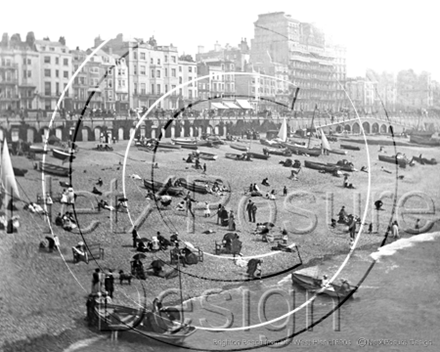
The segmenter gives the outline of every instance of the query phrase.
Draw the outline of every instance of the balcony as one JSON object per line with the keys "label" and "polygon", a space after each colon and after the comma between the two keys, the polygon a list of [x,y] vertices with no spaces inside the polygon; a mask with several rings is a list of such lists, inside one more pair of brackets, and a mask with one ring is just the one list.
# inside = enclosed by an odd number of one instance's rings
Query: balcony
{"label": "balcony", "polygon": [[13,63],[4,61],[1,61],[0,64],[0,69],[9,70],[14,70],[18,69],[18,65],[17,63]]}
{"label": "balcony", "polygon": [[5,102],[7,102],[18,101],[20,98],[18,94],[12,94],[10,95],[4,96],[0,96],[0,101]]}
{"label": "balcony", "polygon": [[3,85],[17,85],[18,83],[18,79],[14,78],[4,79],[1,77],[0,78],[0,84]]}

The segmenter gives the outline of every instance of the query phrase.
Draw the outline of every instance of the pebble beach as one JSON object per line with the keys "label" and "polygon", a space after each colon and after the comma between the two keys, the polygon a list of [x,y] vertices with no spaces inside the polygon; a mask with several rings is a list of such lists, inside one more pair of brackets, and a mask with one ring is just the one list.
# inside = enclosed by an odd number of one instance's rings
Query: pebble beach
{"label": "pebble beach", "polygon": [[[0,233],[0,314],[0,349],[7,351],[61,351],[79,340],[102,336],[88,328],[85,319],[85,298],[90,293],[92,272],[96,269],[130,272],[130,259],[136,252],[132,246],[131,227],[139,221],[139,236],[150,238],[159,232],[166,237],[177,231],[181,241],[199,248],[204,253],[203,262],[182,268],[182,290],[184,300],[202,295],[206,290],[238,287],[246,277],[246,269],[236,266],[230,255],[214,256],[215,242],[220,242],[228,229],[216,224],[216,216],[204,217],[204,202],[212,203],[212,215],[219,201],[237,214],[237,231],[243,244],[242,253],[244,257],[263,256],[263,275],[269,275],[287,271],[295,265],[310,266],[331,270],[327,264],[329,260],[341,261],[351,251],[346,225],[338,224],[335,229],[328,225],[344,205],[349,213],[360,216],[366,225],[375,221],[373,232],[368,234],[368,225],[363,226],[356,243],[356,255],[366,257],[381,245],[390,219],[398,219],[402,238],[410,237],[416,218],[420,216],[422,228],[436,214],[403,216],[402,208],[424,208],[428,198],[436,210],[440,204],[440,189],[433,186],[438,178],[439,165],[416,165],[403,169],[378,160],[379,145],[358,144],[360,151],[347,150],[347,155],[322,155],[317,158],[293,155],[290,159],[309,160],[331,163],[347,158],[358,170],[365,165],[370,172],[351,171],[349,179],[356,189],[342,188],[343,179],[303,167],[296,180],[289,179],[291,171],[279,163],[288,157],[272,155],[268,160],[238,161],[225,158],[225,154],[238,152],[226,144],[216,148],[198,148],[219,155],[216,161],[206,161],[207,173],[203,174],[184,161],[191,150],[146,152],[127,145],[128,141],[120,141],[111,145],[113,151],[97,152],[95,142],[78,142],[78,151],[72,165],[74,171],[70,182],[78,196],[76,203],[78,224],[84,233],[66,231],[54,225],[49,226],[43,216],[22,210],[25,202],[36,201],[37,194],[42,194],[42,174],[33,169],[33,161],[23,156],[12,156],[13,166],[30,169],[25,176],[17,178],[22,200],[16,204],[21,226],[16,234]],[[145,197],[147,192],[141,180],[130,178],[134,174],[163,183],[169,176],[210,181],[221,179],[231,190],[220,196],[195,194],[195,222],[174,208],[181,199],[174,197],[170,207],[164,208]],[[293,253],[271,251],[272,244],[258,241],[253,234],[255,224],[249,223],[244,206],[250,197],[246,191],[251,183],[257,183],[264,195],[274,188],[276,199],[271,201],[265,197],[251,197],[258,207],[257,222],[274,222],[277,232],[286,229],[288,233],[288,244],[299,249]],[[179,288],[178,280],[147,276],[146,281],[134,280],[131,285],[121,285],[115,280],[115,302],[135,307],[141,305],[145,293],[148,303],[166,290]],[[96,211],[96,205],[100,198],[110,202],[110,183],[116,178],[119,191],[124,191],[128,201],[128,212],[118,212],[116,223],[114,214],[107,210]],[[100,244],[104,249],[105,257],[97,261],[72,263],[72,248],[81,240]],[[409,158],[422,154],[426,158],[440,158],[438,149],[411,145],[405,146],[385,145],[386,155],[405,153]],[[52,233],[60,237],[60,252],[48,253],[39,250],[39,243]],[[159,258],[169,262],[170,254],[166,252],[146,253],[145,266]],[[340,274],[351,282],[357,282],[363,275],[346,267]],[[263,147],[258,140],[244,140],[242,144],[261,154]],[[62,193],[59,181],[69,182],[68,178],[52,177],[52,193]],[[102,197],[90,193],[100,176],[103,180]],[[383,209],[378,216],[372,205],[380,196],[384,202]],[[53,217],[65,210],[60,203],[54,203],[52,211]],[[93,221],[100,224],[92,231],[86,230]],[[263,178],[268,178],[271,187],[260,185]],[[47,162],[62,164],[47,154]],[[288,188],[288,196],[281,194],[284,186]],[[331,146],[339,149],[340,142],[332,142]],[[422,197],[411,196],[415,191],[426,196]],[[393,139],[369,136],[368,139]],[[319,145],[320,140],[312,140],[312,144]],[[160,168],[151,169],[155,162]],[[438,230],[436,223],[430,231]],[[175,295],[169,299],[178,300]]]}

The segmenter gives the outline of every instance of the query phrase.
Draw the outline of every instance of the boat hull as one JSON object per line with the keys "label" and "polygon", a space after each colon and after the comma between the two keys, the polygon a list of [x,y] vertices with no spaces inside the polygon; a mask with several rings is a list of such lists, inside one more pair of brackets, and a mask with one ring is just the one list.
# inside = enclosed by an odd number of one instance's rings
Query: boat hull
{"label": "boat hull", "polygon": [[340,168],[338,166],[334,165],[330,165],[322,163],[316,162],[312,162],[308,160],[305,160],[304,162],[304,166],[307,168],[323,171],[331,173],[335,171],[336,170],[340,170]]}
{"label": "boat hull", "polygon": [[292,144],[287,143],[283,143],[283,145],[289,149],[293,153],[298,155],[302,154],[312,156],[317,156],[321,155],[321,149],[319,148],[309,148]]}
{"label": "boat hull", "polygon": [[188,183],[186,179],[182,178],[178,178],[174,183],[175,186],[182,187],[190,191],[195,192],[202,194],[206,194],[209,192],[208,191],[205,186],[198,185],[194,182],[190,183]]}
{"label": "boat hull", "polygon": [[52,155],[53,157],[61,160],[65,160],[70,158],[71,160],[75,158],[76,157],[72,154],[74,153],[65,152],[61,150],[56,149],[52,149]]}
{"label": "boat hull", "polygon": [[287,156],[291,156],[292,154],[292,152],[287,148],[265,148],[268,154],[274,155]]}
{"label": "boat hull", "polygon": [[[304,289],[315,292],[319,294],[324,294],[332,297],[339,298],[344,298],[355,291],[354,287],[350,286],[350,290],[344,293],[340,292],[341,286],[335,284],[331,284],[326,288],[322,288],[322,280],[311,277],[310,276],[298,273],[292,273],[291,275],[292,283],[303,288]],[[353,297],[353,295],[350,296]]]}
{"label": "boat hull", "polygon": [[193,153],[193,156],[196,157],[198,156],[201,159],[207,160],[211,160],[212,161],[217,159],[218,157],[218,155],[211,153],[204,152],[201,152],[197,153]]}
{"label": "boat hull", "polygon": [[40,161],[36,164],[35,164],[34,168],[41,172],[58,176],[63,177],[69,177],[71,173],[70,168],[52,164],[48,163],[44,163]]}
{"label": "boat hull", "polygon": [[359,151],[361,150],[359,146],[348,145],[346,144],[342,144],[339,146],[343,149],[345,149]]}
{"label": "boat hull", "polygon": [[268,160],[270,157],[270,155],[262,154],[253,152],[249,152],[246,154],[250,155],[251,158],[264,160]]}
{"label": "boat hull", "polygon": [[48,150],[44,150],[44,147],[42,146],[38,146],[32,145],[29,147],[29,151],[35,154],[47,154]]}
{"label": "boat hull", "polygon": [[381,161],[399,165],[399,166],[404,167],[405,167],[408,165],[408,161],[404,158],[400,158],[395,156],[379,155],[378,154],[378,159]]}
{"label": "boat hull", "polygon": [[333,149],[328,151],[330,152],[328,153],[342,155],[347,155],[347,151],[338,149]]}
{"label": "boat hull", "polygon": [[243,145],[235,144],[230,144],[230,147],[233,149],[245,152],[247,152],[249,148]]}
{"label": "boat hull", "polygon": [[145,179],[144,180],[144,186],[145,188],[154,192],[160,195],[165,194],[167,194],[171,196],[180,196],[184,194],[183,188],[174,186],[170,186],[166,188],[164,187],[164,183],[157,181],[153,181]]}
{"label": "boat hull", "polygon": [[410,136],[410,142],[413,143],[430,146],[440,146],[440,139],[437,139],[431,138],[427,136],[418,136],[413,134],[411,135]]}
{"label": "boat hull", "polygon": [[246,157],[243,157],[243,154],[227,153],[225,155],[226,158],[234,160],[243,161],[253,161],[251,160],[247,160]]}
{"label": "boat hull", "polygon": [[413,157],[413,160],[421,164],[434,165],[438,164],[437,163],[436,159],[433,158],[429,159],[421,157],[415,157],[417,156]]}

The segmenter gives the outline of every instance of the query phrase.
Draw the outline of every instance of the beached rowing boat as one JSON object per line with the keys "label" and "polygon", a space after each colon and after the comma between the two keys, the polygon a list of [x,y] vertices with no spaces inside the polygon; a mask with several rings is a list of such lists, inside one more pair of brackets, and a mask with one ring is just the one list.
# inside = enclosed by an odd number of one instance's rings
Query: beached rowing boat
{"label": "beached rowing boat", "polygon": [[327,165],[332,166],[337,166],[340,170],[345,171],[353,172],[356,171],[356,170],[353,163],[349,162],[345,159],[341,160],[340,160],[335,164],[331,163],[327,163]]}
{"label": "beached rowing boat", "polygon": [[218,157],[218,155],[213,153],[206,152],[202,152],[198,151],[200,152],[193,152],[192,156],[193,155],[195,157],[199,157],[200,159],[209,160],[216,160]]}
{"label": "beached rowing boat", "polygon": [[304,160],[304,166],[307,168],[323,171],[327,172],[332,173],[337,170],[341,170],[340,169],[339,167],[335,165],[331,165],[319,162],[315,162],[308,160]]}
{"label": "beached rowing boat", "polygon": [[390,163],[397,164],[401,167],[405,168],[406,166],[410,164],[410,162],[403,154],[399,153],[396,153],[398,154],[392,156],[384,155],[378,155],[378,159],[381,161],[387,162]]}
{"label": "beached rowing boat", "polygon": [[292,152],[287,148],[270,148],[266,147],[262,149],[264,150],[262,151],[266,151],[268,154],[286,156],[291,156],[292,154]]}
{"label": "beached rowing boat", "polygon": [[20,177],[24,177],[25,175],[28,171],[29,170],[25,169],[13,167],[13,171],[15,176],[17,177],[20,176]]}
{"label": "beached rowing boat", "polygon": [[269,156],[271,155],[258,153],[252,152],[248,152],[247,154],[252,158],[256,159],[267,160],[271,157]]}
{"label": "beached rowing boat", "polygon": [[230,146],[233,150],[234,149],[241,151],[246,152],[250,149],[245,145],[234,143],[230,144]]}
{"label": "beached rowing boat", "polygon": [[[69,167],[65,167],[58,165],[56,165],[41,161],[38,161],[34,166],[35,169],[41,172],[58,176],[63,177],[69,177],[71,171]],[[73,173],[73,168],[72,171]]]}
{"label": "beached rowing boat", "polygon": [[346,144],[342,144],[339,146],[343,149],[345,149],[359,151],[361,150],[359,146],[348,145]]}
{"label": "beached rowing boat", "polygon": [[260,141],[260,143],[266,146],[268,146],[274,148],[283,148],[279,141],[264,139],[266,138],[261,138]]}
{"label": "beached rowing boat", "polygon": [[185,138],[175,138],[170,140],[176,145],[180,145],[182,148],[191,149],[197,149],[198,147],[205,146],[212,146],[211,142],[204,140],[197,140]]}
{"label": "beached rowing boat", "polygon": [[347,155],[347,151],[338,149],[332,149],[327,151],[330,153],[333,154],[343,155]]}
{"label": "beached rowing boat", "polygon": [[293,153],[298,155],[302,154],[312,156],[317,156],[321,155],[321,148],[309,148],[295,144],[287,143],[283,143],[283,145],[287,148]]}
{"label": "beached rowing boat", "polygon": [[54,148],[53,147],[52,152],[53,157],[61,160],[65,160],[70,158],[70,160],[72,160],[76,157],[75,156],[73,152],[64,151],[59,149]]}
{"label": "beached rowing boat", "polygon": [[351,299],[356,288],[348,284],[348,289],[344,291],[343,286],[331,283],[325,288],[322,287],[322,280],[303,274],[296,272],[291,274],[292,283],[297,285],[304,289],[315,292],[319,294],[324,294],[328,295],[332,297],[340,298],[344,298],[351,294]]}
{"label": "beached rowing boat", "polygon": [[207,190],[206,185],[200,185],[196,184],[196,181],[189,183],[188,182],[185,178],[178,178],[174,183],[175,187],[176,186],[182,187],[190,191],[197,192],[197,193],[206,194],[208,193],[208,188]]}
{"label": "beached rowing boat", "polygon": [[29,148],[29,150],[31,153],[38,154],[47,154],[48,149],[46,150],[45,151],[44,146],[31,145]]}
{"label": "beached rowing boat", "polygon": [[173,196],[180,196],[184,194],[184,190],[180,187],[169,184],[165,187],[165,184],[161,182],[145,179],[143,180],[144,184],[144,187],[149,190],[150,190],[159,195],[166,194]]}
{"label": "beached rowing boat", "polygon": [[428,159],[421,156],[414,156],[412,159],[423,165],[425,164],[430,165],[436,165],[437,163],[437,162],[435,158]]}
{"label": "beached rowing boat", "polygon": [[226,153],[225,156],[226,158],[235,160],[248,161],[253,161],[250,159],[250,155],[244,154]]}

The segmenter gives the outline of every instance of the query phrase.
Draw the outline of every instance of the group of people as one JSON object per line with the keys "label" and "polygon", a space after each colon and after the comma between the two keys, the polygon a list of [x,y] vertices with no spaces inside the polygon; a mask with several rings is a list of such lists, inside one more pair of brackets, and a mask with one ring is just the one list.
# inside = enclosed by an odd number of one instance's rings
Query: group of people
{"label": "group of people", "polygon": [[109,269],[108,273],[103,273],[98,267],[92,275],[92,284],[91,295],[99,295],[108,296],[113,299],[114,289],[114,281],[113,270]]}

